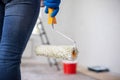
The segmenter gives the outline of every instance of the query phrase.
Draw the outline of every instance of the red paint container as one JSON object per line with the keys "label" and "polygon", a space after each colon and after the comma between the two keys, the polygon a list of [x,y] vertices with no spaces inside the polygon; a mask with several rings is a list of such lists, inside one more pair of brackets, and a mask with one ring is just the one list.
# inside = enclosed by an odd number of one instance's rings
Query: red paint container
{"label": "red paint container", "polygon": [[76,74],[77,62],[75,61],[64,61],[63,64],[64,74]]}

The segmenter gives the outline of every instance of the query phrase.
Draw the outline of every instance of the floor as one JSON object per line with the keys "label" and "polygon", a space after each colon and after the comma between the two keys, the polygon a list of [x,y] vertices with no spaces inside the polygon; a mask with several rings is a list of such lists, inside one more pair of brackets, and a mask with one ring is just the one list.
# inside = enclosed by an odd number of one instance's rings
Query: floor
{"label": "floor", "polygon": [[97,80],[95,79],[94,79],[83,74],[79,72],[77,72],[77,74],[72,75],[64,74],[63,71],[62,66],[60,71],[58,71],[56,67],[57,66],[54,66],[50,67],[49,64],[41,64],[37,62],[37,63],[33,61],[29,60],[31,61],[28,60],[23,62],[22,63],[21,68],[22,76],[22,80]]}

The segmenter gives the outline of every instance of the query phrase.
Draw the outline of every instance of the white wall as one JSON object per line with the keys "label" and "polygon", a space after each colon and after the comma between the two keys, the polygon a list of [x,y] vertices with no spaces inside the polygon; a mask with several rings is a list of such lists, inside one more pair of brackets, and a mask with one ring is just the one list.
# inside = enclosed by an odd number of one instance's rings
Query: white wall
{"label": "white wall", "polygon": [[57,16],[61,17],[59,20],[60,24],[62,27],[62,29],[66,28],[65,32],[68,32],[77,42],[79,46],[80,53],[79,54],[78,61],[80,65],[87,66],[98,65],[102,65],[108,67],[112,72],[116,72],[120,73],[120,62],[119,64],[120,58],[120,0],[64,0],[61,6],[61,11],[59,15]]}

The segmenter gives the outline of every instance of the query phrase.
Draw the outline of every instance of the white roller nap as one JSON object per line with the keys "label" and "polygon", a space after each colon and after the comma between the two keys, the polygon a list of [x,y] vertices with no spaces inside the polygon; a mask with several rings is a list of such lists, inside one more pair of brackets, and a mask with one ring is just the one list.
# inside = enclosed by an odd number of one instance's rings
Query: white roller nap
{"label": "white roller nap", "polygon": [[73,46],[65,46],[67,45],[63,46],[59,46],[49,45],[42,45],[38,47],[37,46],[36,50],[35,50],[37,55],[49,57],[55,58],[59,58],[67,60],[75,60],[77,57],[77,53],[78,53],[76,48]]}

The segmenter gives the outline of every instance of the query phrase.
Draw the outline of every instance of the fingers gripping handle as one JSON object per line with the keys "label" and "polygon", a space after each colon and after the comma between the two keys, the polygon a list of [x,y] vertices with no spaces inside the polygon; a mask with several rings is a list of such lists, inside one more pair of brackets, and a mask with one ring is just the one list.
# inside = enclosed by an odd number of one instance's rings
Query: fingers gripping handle
{"label": "fingers gripping handle", "polygon": [[56,23],[56,18],[55,17],[51,17],[51,15],[53,11],[53,9],[52,8],[48,8],[48,24],[56,24],[57,22]]}

